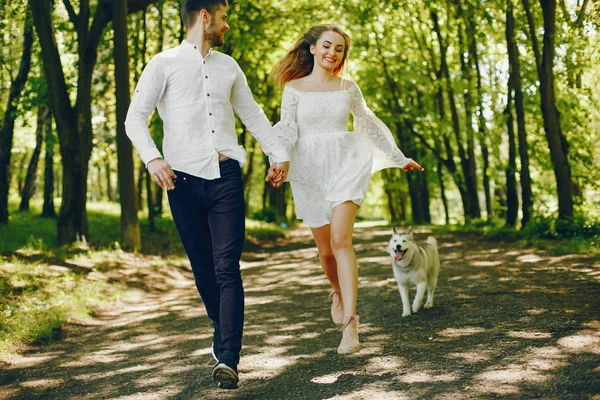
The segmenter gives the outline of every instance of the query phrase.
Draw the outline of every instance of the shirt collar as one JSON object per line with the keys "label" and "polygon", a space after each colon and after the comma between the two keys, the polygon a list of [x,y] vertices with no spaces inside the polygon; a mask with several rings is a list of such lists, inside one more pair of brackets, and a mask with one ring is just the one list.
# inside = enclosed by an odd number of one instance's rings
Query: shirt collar
{"label": "shirt collar", "polygon": [[[192,50],[194,51],[199,52],[198,46],[193,44],[189,42],[184,39],[181,43],[181,47],[187,50]],[[207,57],[212,54],[213,51],[213,47],[209,48],[207,56]]]}

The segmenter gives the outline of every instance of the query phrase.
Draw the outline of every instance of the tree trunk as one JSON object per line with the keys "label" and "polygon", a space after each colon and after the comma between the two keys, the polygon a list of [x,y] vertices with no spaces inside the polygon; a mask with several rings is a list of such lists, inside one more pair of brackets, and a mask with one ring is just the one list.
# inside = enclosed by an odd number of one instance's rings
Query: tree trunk
{"label": "tree trunk", "polygon": [[44,128],[46,116],[49,112],[47,107],[43,106],[38,107],[36,134],[36,144],[28,166],[24,184],[21,194],[20,211],[29,211],[29,202],[36,189],[38,165],[44,139]]}
{"label": "tree trunk", "polygon": [[116,198],[115,194],[114,189],[112,186],[112,178],[110,160],[110,155],[107,154],[106,158],[105,159],[105,171],[106,187],[107,197],[109,202],[116,202]]}
{"label": "tree trunk", "polygon": [[550,151],[557,186],[558,198],[559,218],[572,220],[574,216],[574,210],[571,173],[568,157],[569,146],[560,124],[560,114],[557,108],[556,103],[553,66],[554,67],[556,0],[540,0],[544,20],[543,53],[540,54],[536,33],[536,29],[528,0],[521,0],[527,17],[532,45],[534,52],[540,85],[541,110],[544,122],[544,128]]}
{"label": "tree trunk", "polygon": [[448,202],[445,190],[445,186],[444,182],[442,169],[443,167],[441,161],[438,161],[437,168],[437,174],[440,187],[441,197],[441,198],[443,205],[445,216],[445,224],[448,225],[450,224],[450,220]]}
{"label": "tree trunk", "polygon": [[[461,50],[460,60],[462,76],[467,85],[467,89],[463,93],[465,112],[466,147],[465,174],[466,186],[469,198],[471,216],[474,218],[481,218],[481,210],[478,197],[477,170],[475,152],[475,133],[472,124],[474,117],[474,103],[471,93],[474,86],[473,83],[472,65],[473,61],[472,54],[469,50],[469,44],[475,40],[474,33],[470,30],[474,29],[473,17],[469,14],[466,18],[463,14],[463,10],[460,2],[457,2],[457,12],[459,19],[459,46]],[[468,40],[466,45],[464,42],[462,26],[467,24]],[[459,146],[462,146],[459,141]]]}
{"label": "tree trunk", "polygon": [[[509,77],[508,84],[508,94],[507,105],[505,111],[507,118],[507,126],[509,150],[508,157],[508,162],[506,170],[506,204],[507,208],[506,213],[506,226],[514,227],[516,223],[518,214],[518,202],[516,178],[516,152],[514,128],[514,120],[511,108],[512,106],[512,77]],[[509,34],[508,25],[507,27],[507,40]]]}
{"label": "tree trunk", "polygon": [[28,11],[25,20],[25,26],[23,38],[23,49],[19,66],[19,70],[15,79],[11,81],[5,113],[0,132],[0,223],[4,223],[8,222],[8,200],[10,183],[10,178],[9,174],[15,121],[16,117],[16,105],[27,79],[30,70],[33,41],[33,31],[30,8],[26,7]]}
{"label": "tree trunk", "polygon": [[531,183],[531,179],[529,171],[529,162],[528,145],[525,127],[525,120],[523,99],[523,95],[521,87],[520,66],[519,54],[514,35],[515,23],[513,15],[513,7],[512,0],[507,0],[507,10],[506,14],[507,26],[507,45],[509,60],[512,89],[509,86],[509,90],[514,90],[514,101],[517,120],[517,128],[519,155],[521,164],[520,174],[520,178],[522,197],[522,214],[521,229],[525,227],[529,221],[531,216],[533,205]]}
{"label": "tree trunk", "polygon": [[492,203],[492,197],[490,185],[490,177],[489,175],[490,165],[488,143],[488,134],[485,115],[484,114],[482,77],[481,73],[476,37],[477,30],[473,16],[469,20],[469,27],[467,31],[469,34],[469,56],[471,61],[475,68],[476,76],[477,96],[478,118],[478,139],[481,150],[483,163],[483,169],[482,171],[487,220],[490,220],[493,214]]}
{"label": "tree trunk", "polygon": [[[414,224],[426,224],[431,222],[429,207],[429,195],[427,177],[427,173],[407,173],[408,186],[411,202],[411,206],[412,220]],[[409,154],[414,155],[415,158],[420,159],[425,155],[415,147],[413,140],[408,138],[410,134],[405,131],[406,129],[402,123],[396,123],[396,133],[405,150]]]}
{"label": "tree trunk", "polygon": [[47,111],[45,121],[45,151],[44,174],[44,199],[43,208],[41,216],[47,218],[55,218],[56,216],[54,201],[54,170],[53,166],[54,149],[56,141],[52,127],[52,116],[48,108]]}
{"label": "tree trunk", "polygon": [[132,144],[126,134],[124,125],[130,101],[129,81],[127,18],[127,0],[113,0],[114,57],[116,92],[116,105],[118,169],[118,178],[119,196],[121,208],[121,237],[123,248],[136,250],[141,248],[140,226],[137,214],[136,195],[134,175],[133,149]]}

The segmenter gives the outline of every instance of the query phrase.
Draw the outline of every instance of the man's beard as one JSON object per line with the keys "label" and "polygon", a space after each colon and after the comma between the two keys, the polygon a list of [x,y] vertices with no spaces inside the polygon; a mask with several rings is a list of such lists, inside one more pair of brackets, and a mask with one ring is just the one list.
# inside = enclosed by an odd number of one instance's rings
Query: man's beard
{"label": "man's beard", "polygon": [[224,43],[222,36],[216,30],[213,22],[211,22],[205,31],[206,39],[211,45],[212,46],[222,46]]}

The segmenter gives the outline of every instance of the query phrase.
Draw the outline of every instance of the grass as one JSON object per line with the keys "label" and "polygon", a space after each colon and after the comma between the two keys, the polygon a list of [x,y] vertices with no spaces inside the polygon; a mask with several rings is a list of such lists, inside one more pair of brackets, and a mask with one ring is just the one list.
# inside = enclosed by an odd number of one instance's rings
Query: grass
{"label": "grass", "polygon": [[[88,203],[88,215],[89,236],[84,243],[80,242],[70,246],[56,247],[56,220],[40,218],[41,202],[32,200],[30,213],[16,211],[18,199],[12,199],[9,224],[0,224],[0,361],[8,361],[25,345],[51,341],[58,337],[63,326],[71,321],[89,318],[99,306],[115,302],[123,293],[123,285],[106,281],[102,273],[118,265],[123,254],[119,242],[120,234],[119,205],[111,203]],[[144,259],[144,267],[151,269],[170,265],[185,256],[178,234],[170,216],[155,219],[156,230],[152,231],[146,218],[140,221],[142,244],[141,253],[161,256]],[[285,237],[285,231],[276,225],[260,221],[246,220],[246,235],[260,240]],[[87,265],[91,268],[78,268],[77,265]]]}
{"label": "grass", "polygon": [[38,262],[32,263],[14,256],[9,258],[0,258],[0,361],[8,361],[23,345],[46,342],[55,339],[60,333],[63,326],[70,321],[89,318],[98,306],[115,301],[120,294],[119,285],[111,285],[101,280],[93,280],[83,274],[76,274],[64,267]]}
{"label": "grass", "polygon": [[596,232],[598,225],[594,223],[587,223],[588,226],[584,226],[576,221],[570,228],[562,232],[556,229],[557,225],[548,218],[535,218],[528,224],[527,229],[521,230],[504,226],[504,221],[497,220],[489,221],[475,221],[469,224],[459,225],[433,226],[434,232],[443,233],[463,232],[476,233],[490,239],[507,240],[521,243],[547,251],[551,254],[556,256],[570,254],[600,255],[600,236]]}
{"label": "grass", "polygon": [[[0,224],[0,254],[9,254],[33,243],[46,248],[54,248],[56,244],[56,220],[39,217],[41,206],[40,201],[32,201],[31,212],[11,211],[9,224]],[[88,202],[88,216],[89,237],[85,239],[93,249],[120,249],[120,209],[118,204],[105,202]],[[183,254],[184,250],[171,217],[166,209],[163,217],[155,219],[156,231],[151,231],[148,219],[140,219],[140,227],[142,239],[142,248],[139,253],[160,255],[177,254]],[[246,236],[258,239],[272,239],[285,237],[285,231],[273,223],[246,219]],[[10,206],[13,210],[17,208],[17,200],[13,199]]]}

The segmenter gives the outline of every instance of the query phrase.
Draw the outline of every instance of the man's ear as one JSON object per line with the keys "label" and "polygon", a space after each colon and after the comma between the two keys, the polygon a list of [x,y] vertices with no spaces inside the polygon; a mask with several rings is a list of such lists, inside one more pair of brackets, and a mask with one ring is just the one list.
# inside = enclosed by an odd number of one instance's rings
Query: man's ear
{"label": "man's ear", "polygon": [[211,19],[211,15],[210,14],[207,10],[203,9],[199,11],[198,18],[201,19],[196,21],[198,22],[196,23],[201,22],[206,25],[208,25]]}

